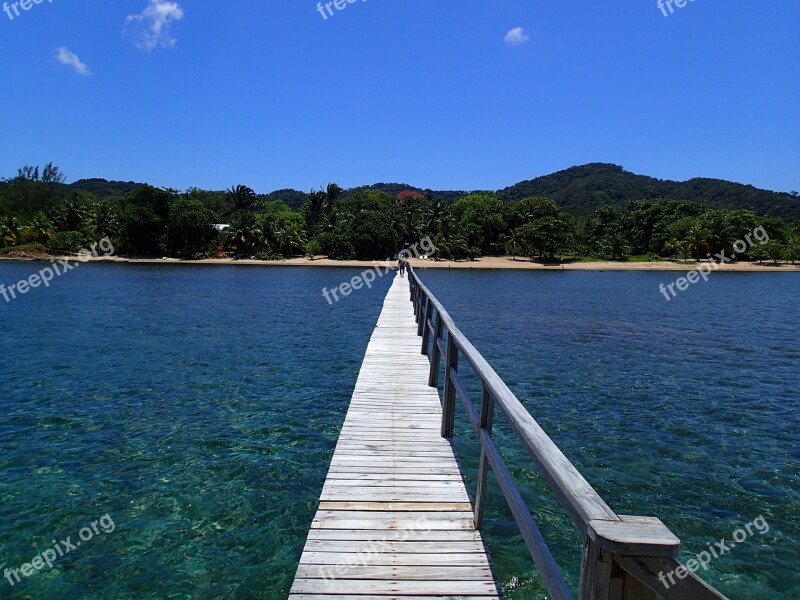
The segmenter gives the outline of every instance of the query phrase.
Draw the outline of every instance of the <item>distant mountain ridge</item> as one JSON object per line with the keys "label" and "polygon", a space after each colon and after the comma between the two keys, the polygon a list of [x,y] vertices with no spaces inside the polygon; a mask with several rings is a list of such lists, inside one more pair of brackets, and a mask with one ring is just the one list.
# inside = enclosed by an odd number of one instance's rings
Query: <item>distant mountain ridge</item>
{"label": "distant mountain ridge", "polygon": [[98,178],[78,180],[68,185],[75,191],[90,193],[101,199],[123,198],[140,187],[147,184],[132,182],[110,181]]}
{"label": "distant mountain ridge", "polygon": [[[800,222],[800,197],[793,193],[774,192],[739,183],[707,178],[697,178],[683,182],[658,179],[630,172],[617,165],[602,163],[590,163],[518,183],[496,192],[509,202],[532,196],[546,196],[558,203],[567,213],[586,214],[605,204],[621,207],[633,201],[660,198],[697,201],[719,209],[748,209],[760,214],[779,216],[789,222]],[[145,183],[109,181],[102,179],[83,179],[69,185],[75,190],[89,192],[101,198],[122,198]],[[449,204],[470,192],[452,190],[440,191],[421,188],[402,183],[377,183],[370,186],[360,186],[347,191],[343,196],[359,189],[374,188],[393,196],[407,189],[420,192]],[[305,197],[305,192],[291,189],[284,189],[260,195],[262,199],[272,200],[281,199],[294,209],[301,206]]]}
{"label": "distant mountain ridge", "polygon": [[527,196],[547,196],[569,212],[585,214],[604,204],[620,206],[632,201],[647,199],[663,198],[698,201],[719,209],[748,209],[757,213],[779,216],[788,221],[800,221],[800,197],[792,194],[759,189],[753,186],[709,178],[697,178],[684,182],[662,180],[625,171],[621,166],[601,163],[591,163],[519,183],[499,191],[507,201],[515,201]]}

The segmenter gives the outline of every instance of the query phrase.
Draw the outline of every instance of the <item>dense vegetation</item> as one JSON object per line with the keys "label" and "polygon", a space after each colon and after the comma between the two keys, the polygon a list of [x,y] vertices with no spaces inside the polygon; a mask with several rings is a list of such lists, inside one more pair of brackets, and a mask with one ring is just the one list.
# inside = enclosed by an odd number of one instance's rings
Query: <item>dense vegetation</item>
{"label": "dense vegetation", "polygon": [[543,196],[551,198],[565,210],[578,214],[588,214],[605,204],[621,208],[634,201],[667,198],[698,201],[718,209],[747,209],[757,213],[779,216],[791,223],[800,221],[800,196],[797,192],[783,193],[761,190],[751,186],[719,180],[698,178],[685,182],[666,181],[627,172],[622,167],[609,164],[588,164],[517,184],[499,192],[509,202],[532,196]]}
{"label": "dense vegetation", "polygon": [[[199,258],[213,256],[255,257],[265,259],[308,255],[344,259],[385,259],[429,236],[437,248],[435,258],[470,259],[487,255],[510,255],[545,260],[588,257],[621,260],[633,256],[651,259],[682,257],[700,259],[725,251],[729,257],[735,244],[762,226],[770,238],[769,244],[753,244],[741,258],[800,261],[800,231],[778,216],[764,216],[742,207],[718,208],[711,202],[644,197],[633,201],[600,203],[588,213],[566,210],[552,199],[567,192],[554,186],[549,197],[538,195],[515,198],[530,182],[519,184],[517,191],[459,193],[452,203],[430,192],[384,183],[383,189],[361,188],[346,191],[335,184],[304,194],[289,189],[262,196],[242,184],[223,192],[192,189],[182,192],[139,184],[86,179],[67,186],[58,167],[47,165],[44,169],[25,167],[14,178],[0,182],[0,248],[47,247],[54,253],[71,252],[109,236],[118,254],[135,256]],[[596,191],[595,199],[620,199],[634,192],[611,187]],[[214,225],[223,223],[229,226],[221,233]]]}

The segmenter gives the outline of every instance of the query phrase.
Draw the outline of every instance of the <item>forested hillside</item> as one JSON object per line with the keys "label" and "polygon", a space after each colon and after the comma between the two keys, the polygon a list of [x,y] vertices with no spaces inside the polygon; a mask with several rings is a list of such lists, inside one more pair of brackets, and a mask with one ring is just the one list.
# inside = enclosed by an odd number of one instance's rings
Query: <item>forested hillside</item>
{"label": "forested hillside", "polygon": [[521,184],[500,192],[427,192],[396,183],[346,191],[335,184],[305,193],[286,189],[261,196],[244,184],[220,192],[191,188],[183,192],[136,183],[86,179],[67,186],[64,174],[52,163],[42,168],[24,166],[14,178],[0,182],[0,255],[23,251],[27,247],[38,252],[73,253],[109,236],[117,252],[133,256],[201,258],[212,256],[254,257],[267,260],[304,255],[363,260],[384,259],[429,237],[436,247],[433,258],[465,259],[504,254],[551,261],[567,258],[643,259],[704,258],[736,249],[739,258],[800,261],[800,226],[777,215],[741,207],[737,202],[758,206],[776,197],[774,208],[784,210],[798,199],[741,185],[701,180],[680,184],[636,176],[609,165],[588,165]]}
{"label": "forested hillside", "polygon": [[499,192],[509,202],[532,196],[546,196],[557,202],[564,210],[578,214],[587,214],[603,205],[622,207],[629,202],[647,199],[666,198],[701,202],[718,209],[747,209],[757,213],[779,216],[790,222],[800,221],[800,198],[797,194],[781,193],[758,189],[752,186],[713,179],[698,178],[685,182],[661,180],[628,172],[618,165],[595,163],[569,169],[516,184]]}

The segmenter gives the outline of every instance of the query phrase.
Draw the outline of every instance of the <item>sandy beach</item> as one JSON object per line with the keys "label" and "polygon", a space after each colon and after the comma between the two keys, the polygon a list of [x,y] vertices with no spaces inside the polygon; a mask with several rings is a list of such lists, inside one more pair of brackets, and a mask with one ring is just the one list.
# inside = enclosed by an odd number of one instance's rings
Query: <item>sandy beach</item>
{"label": "sandy beach", "polygon": [[[696,269],[699,263],[693,262],[668,261],[656,262],[613,262],[609,261],[585,262],[567,262],[560,264],[543,264],[520,258],[507,257],[485,257],[472,261],[435,261],[416,259],[410,261],[416,269],[479,269],[496,270],[501,269],[524,270],[559,271],[688,271]],[[221,259],[187,260],[166,258],[156,259],[142,259],[111,256],[92,258],[88,262],[185,265],[227,265],[273,267],[294,266],[356,268],[367,269],[383,262],[361,261],[354,260],[338,261],[323,258],[312,259],[306,258],[298,258],[270,261]],[[748,262],[738,262],[716,266],[715,271],[738,272],[800,272],[800,264],[796,265],[785,264],[777,265]],[[8,258],[2,260],[26,260],[22,258]],[[29,260],[51,260],[43,257]]]}

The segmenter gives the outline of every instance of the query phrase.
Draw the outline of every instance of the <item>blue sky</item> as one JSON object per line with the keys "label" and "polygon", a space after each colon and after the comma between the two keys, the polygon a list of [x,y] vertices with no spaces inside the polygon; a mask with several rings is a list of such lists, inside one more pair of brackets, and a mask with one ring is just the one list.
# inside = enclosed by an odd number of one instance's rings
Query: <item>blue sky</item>
{"label": "blue sky", "polygon": [[666,17],[653,0],[545,2],[540,0],[358,0],[323,20],[315,0],[176,0],[47,0],[11,18],[0,11],[0,38],[3,115],[0,119],[0,176],[13,176],[20,165],[55,161],[73,180],[86,177],[143,181],[164,187],[221,189],[241,182],[263,192],[286,187],[307,190],[333,180],[346,187],[382,181],[403,182],[436,189],[493,189],[586,162],[613,162],[633,171],[662,178],[718,177],[783,191],[800,190],[800,4],[795,0],[695,0]]}

